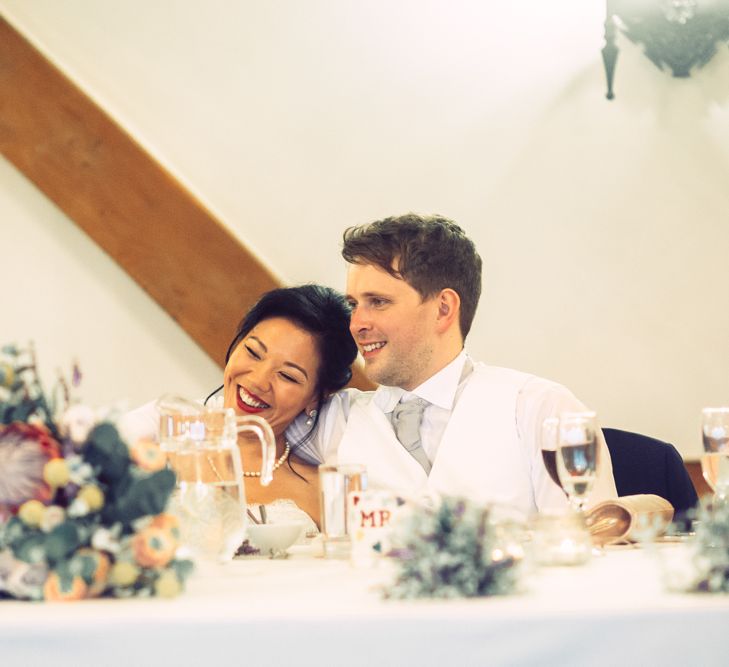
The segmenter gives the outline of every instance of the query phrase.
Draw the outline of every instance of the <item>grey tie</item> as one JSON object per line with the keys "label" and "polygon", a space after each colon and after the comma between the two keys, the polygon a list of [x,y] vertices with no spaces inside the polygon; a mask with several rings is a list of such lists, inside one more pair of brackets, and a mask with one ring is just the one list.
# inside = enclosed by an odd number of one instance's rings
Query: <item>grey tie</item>
{"label": "grey tie", "polygon": [[396,405],[392,413],[392,423],[397,437],[403,446],[423,468],[428,475],[432,466],[422,446],[419,431],[424,409],[429,405],[429,401],[419,398],[405,402],[401,402]]}

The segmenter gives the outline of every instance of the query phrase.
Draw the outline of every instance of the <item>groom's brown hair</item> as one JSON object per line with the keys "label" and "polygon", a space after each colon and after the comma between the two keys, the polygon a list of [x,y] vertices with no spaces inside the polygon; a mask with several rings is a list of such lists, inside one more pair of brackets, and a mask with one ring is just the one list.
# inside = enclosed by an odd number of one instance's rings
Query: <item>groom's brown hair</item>
{"label": "groom's brown hair", "polygon": [[424,216],[412,213],[395,217],[389,217],[375,222],[346,229],[343,236],[342,256],[349,264],[370,264],[381,268],[397,278],[403,279],[418,292],[423,300],[431,297],[448,287],[458,293],[461,302],[459,323],[461,334],[464,340],[470,330],[481,293],[482,261],[473,243],[456,223],[440,215]]}

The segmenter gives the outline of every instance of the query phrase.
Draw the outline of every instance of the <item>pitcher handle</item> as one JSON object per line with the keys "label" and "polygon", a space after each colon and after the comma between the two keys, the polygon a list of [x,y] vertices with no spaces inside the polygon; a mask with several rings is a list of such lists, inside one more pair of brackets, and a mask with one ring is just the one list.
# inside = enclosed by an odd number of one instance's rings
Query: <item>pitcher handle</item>
{"label": "pitcher handle", "polygon": [[235,420],[237,433],[248,431],[253,433],[260,439],[262,450],[262,462],[260,474],[260,484],[267,487],[271,482],[273,478],[273,468],[276,458],[276,446],[274,433],[267,421],[260,417],[253,415],[237,417]]}

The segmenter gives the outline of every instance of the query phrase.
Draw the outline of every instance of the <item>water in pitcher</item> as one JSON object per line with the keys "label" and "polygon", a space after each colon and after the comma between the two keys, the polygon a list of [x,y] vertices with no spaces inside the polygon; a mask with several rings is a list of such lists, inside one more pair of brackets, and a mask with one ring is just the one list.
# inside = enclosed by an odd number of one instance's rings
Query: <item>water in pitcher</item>
{"label": "water in pitcher", "polygon": [[198,558],[224,560],[229,559],[244,540],[246,527],[246,517],[244,499],[240,497],[240,485],[236,477],[229,457],[224,450],[199,447],[177,452],[171,458],[178,477],[177,487],[171,499],[170,510],[180,519],[181,541]]}
{"label": "water in pitcher", "polygon": [[255,415],[237,416],[232,409],[208,408],[180,397],[167,395],[158,400],[160,415],[160,444],[168,456],[168,465],[176,473],[177,485],[170,502],[170,510],[180,518],[181,543],[199,558],[225,561],[231,558],[244,539],[247,522],[244,479],[237,439],[239,433],[250,432],[260,440],[262,451],[262,464],[259,481],[263,486],[271,482],[276,451],[275,438],[270,426],[265,420]]}

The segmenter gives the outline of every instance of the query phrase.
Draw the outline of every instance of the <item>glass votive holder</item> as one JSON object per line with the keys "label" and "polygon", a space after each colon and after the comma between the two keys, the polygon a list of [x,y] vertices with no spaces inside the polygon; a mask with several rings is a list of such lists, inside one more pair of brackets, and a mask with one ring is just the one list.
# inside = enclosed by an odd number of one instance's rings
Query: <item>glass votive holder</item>
{"label": "glass votive holder", "polygon": [[321,514],[321,532],[324,558],[349,558],[351,551],[351,533],[349,523],[349,511],[350,495],[355,492],[363,492],[367,486],[366,466],[358,464],[319,465],[320,506]]}
{"label": "glass votive holder", "polygon": [[592,554],[592,541],[582,516],[574,511],[563,514],[539,514],[534,521],[533,530],[533,555],[538,564],[548,566],[555,566],[578,565],[586,563]]}

